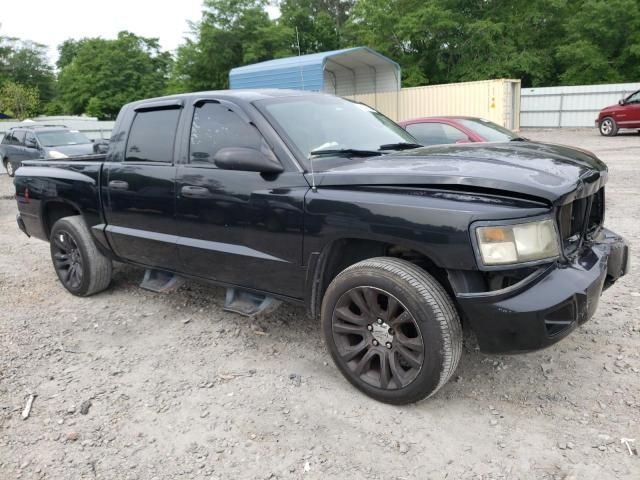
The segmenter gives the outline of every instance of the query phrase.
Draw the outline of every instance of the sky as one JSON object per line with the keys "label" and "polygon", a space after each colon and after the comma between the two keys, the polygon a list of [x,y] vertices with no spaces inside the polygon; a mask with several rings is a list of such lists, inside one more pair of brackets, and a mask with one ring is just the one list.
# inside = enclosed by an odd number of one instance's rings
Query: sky
{"label": "sky", "polygon": [[[14,3],[21,8],[0,8],[0,35],[34,41],[49,46],[49,60],[53,65],[57,59],[57,46],[68,38],[99,37],[107,39],[115,38],[120,30],[127,30],[141,36],[159,38],[163,50],[174,51],[189,32],[188,21],[197,21],[201,18],[202,0],[29,0],[23,3]],[[272,17],[276,12],[272,8],[269,13]]]}

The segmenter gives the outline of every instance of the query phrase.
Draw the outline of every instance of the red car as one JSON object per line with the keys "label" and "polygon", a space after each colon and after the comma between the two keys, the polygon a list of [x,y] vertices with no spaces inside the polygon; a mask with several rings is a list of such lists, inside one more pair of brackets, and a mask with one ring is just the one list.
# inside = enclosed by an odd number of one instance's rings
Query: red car
{"label": "red car", "polygon": [[601,110],[596,121],[596,126],[603,136],[615,136],[621,128],[640,128],[640,90],[635,92],[623,99],[621,99],[617,105],[608,106]]}
{"label": "red car", "polygon": [[515,133],[488,120],[473,117],[453,116],[445,116],[441,117],[428,117],[398,122],[407,131],[421,144],[426,146],[433,145],[457,143],[488,142],[499,142],[523,139]]}

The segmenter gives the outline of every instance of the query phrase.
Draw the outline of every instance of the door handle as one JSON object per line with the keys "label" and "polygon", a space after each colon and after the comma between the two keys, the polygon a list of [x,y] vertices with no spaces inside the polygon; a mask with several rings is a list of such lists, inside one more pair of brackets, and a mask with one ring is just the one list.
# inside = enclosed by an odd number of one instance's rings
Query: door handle
{"label": "door handle", "polygon": [[116,190],[128,190],[129,186],[128,182],[119,180],[113,180],[109,182],[109,188]]}
{"label": "door handle", "polygon": [[208,188],[203,187],[193,186],[188,185],[182,187],[180,191],[183,197],[192,198],[211,198],[211,193]]}

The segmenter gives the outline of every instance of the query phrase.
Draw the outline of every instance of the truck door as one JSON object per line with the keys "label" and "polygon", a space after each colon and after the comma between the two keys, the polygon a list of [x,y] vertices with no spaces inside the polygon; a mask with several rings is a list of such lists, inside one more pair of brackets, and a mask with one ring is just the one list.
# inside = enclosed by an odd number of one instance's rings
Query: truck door
{"label": "truck door", "polygon": [[105,231],[116,254],[124,259],[146,265],[174,271],[178,266],[177,259],[175,212],[175,174],[174,153],[176,133],[182,109],[180,105],[174,103],[160,104],[156,102],[146,109],[143,104],[135,109],[124,148],[123,161],[105,163],[103,172],[104,182],[103,199],[107,224]]}
{"label": "truck door", "polygon": [[638,91],[628,97],[624,107],[627,118],[625,118],[625,122],[620,122],[621,127],[631,128],[635,128],[640,127],[640,91]]}
{"label": "truck door", "polygon": [[258,150],[271,149],[270,145],[258,128],[237,105],[221,100],[206,99],[190,105],[191,127],[184,135],[186,163],[178,166],[176,187],[177,193],[176,212],[180,235],[178,242],[179,255],[183,270],[191,274],[229,284],[239,285],[269,292],[303,296],[304,274],[301,266],[303,234],[303,198],[309,187],[301,172],[279,159],[286,171],[278,174],[262,174],[257,172],[219,169],[213,162],[214,155],[222,148],[246,147]]}

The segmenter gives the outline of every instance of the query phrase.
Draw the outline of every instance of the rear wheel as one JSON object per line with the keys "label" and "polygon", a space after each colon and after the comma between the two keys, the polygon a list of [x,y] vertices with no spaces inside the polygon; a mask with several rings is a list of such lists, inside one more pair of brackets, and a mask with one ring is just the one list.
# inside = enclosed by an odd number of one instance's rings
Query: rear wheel
{"label": "rear wheel", "polygon": [[454,373],[461,355],[462,339],[460,320],[449,296],[440,284],[424,270],[406,261],[387,257],[380,257],[359,262],[340,273],[329,286],[323,300],[321,316],[324,338],[335,363],[346,378],[357,388],[375,399],[392,404],[404,404],[418,401],[435,393]]}
{"label": "rear wheel", "polygon": [[55,223],[51,231],[50,242],[51,255],[55,271],[64,287],[71,293],[78,296],[88,296],[106,289],[111,281],[112,271],[112,262],[98,250],[84,221],[81,216],[63,217]]}
{"label": "rear wheel", "polygon": [[610,117],[606,117],[600,122],[599,129],[601,135],[606,136],[615,136],[617,133],[619,128],[617,124],[614,119]]}

